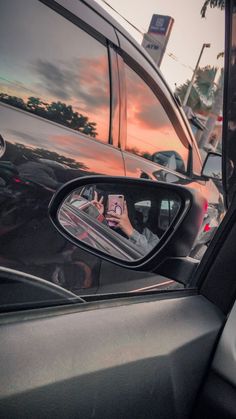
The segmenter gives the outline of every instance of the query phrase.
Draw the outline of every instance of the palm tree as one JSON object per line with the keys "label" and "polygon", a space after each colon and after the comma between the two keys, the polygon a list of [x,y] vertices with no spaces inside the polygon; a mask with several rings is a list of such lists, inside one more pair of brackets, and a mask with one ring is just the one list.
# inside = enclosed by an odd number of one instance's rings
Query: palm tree
{"label": "palm tree", "polygon": [[207,9],[209,5],[211,8],[215,8],[216,7],[221,9],[222,11],[225,7],[225,0],[206,0],[203,5],[203,6],[201,10],[201,15],[204,19],[205,18]]}
{"label": "palm tree", "polygon": [[[209,111],[212,105],[214,98],[215,89],[214,80],[216,74],[217,68],[209,66],[198,69],[195,80],[190,93],[188,100],[187,105],[192,108],[193,111],[199,113],[205,113]],[[180,98],[182,102],[183,102],[188,86],[190,82],[188,79],[184,84],[176,88],[176,93]]]}

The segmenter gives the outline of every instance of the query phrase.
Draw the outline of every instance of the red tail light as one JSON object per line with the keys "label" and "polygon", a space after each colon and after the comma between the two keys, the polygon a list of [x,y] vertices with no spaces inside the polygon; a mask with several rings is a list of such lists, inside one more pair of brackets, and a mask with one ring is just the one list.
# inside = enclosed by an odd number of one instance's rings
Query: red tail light
{"label": "red tail light", "polygon": [[209,224],[210,223],[207,223],[204,228],[204,232],[207,232],[211,230],[211,228]]}
{"label": "red tail light", "polygon": [[13,177],[13,181],[16,183],[24,183],[22,180],[16,177]]}
{"label": "red tail light", "polygon": [[27,185],[31,184],[29,183],[31,182],[21,180],[21,179],[17,177],[13,177],[13,181],[16,183]]}

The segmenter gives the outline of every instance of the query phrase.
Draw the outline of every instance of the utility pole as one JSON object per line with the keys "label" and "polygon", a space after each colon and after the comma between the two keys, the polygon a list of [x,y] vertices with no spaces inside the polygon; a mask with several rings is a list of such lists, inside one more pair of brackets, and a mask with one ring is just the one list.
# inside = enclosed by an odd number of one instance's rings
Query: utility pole
{"label": "utility pole", "polygon": [[210,48],[211,44],[207,43],[204,43],[202,46],[202,48],[198,59],[193,73],[192,78],[188,86],[188,88],[185,95],[183,102],[183,106],[186,106],[187,104],[188,99],[194,82],[196,74],[198,70],[199,65],[203,52],[205,48]]}

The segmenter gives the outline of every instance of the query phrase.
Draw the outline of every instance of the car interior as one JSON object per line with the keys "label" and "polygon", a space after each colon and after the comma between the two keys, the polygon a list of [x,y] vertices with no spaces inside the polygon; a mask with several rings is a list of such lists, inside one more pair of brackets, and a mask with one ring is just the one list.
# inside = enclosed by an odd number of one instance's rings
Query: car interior
{"label": "car interior", "polygon": [[[56,285],[35,277],[6,268],[0,268],[0,370],[1,374],[0,393],[0,417],[4,419],[48,418],[113,419],[188,419],[236,419],[236,413],[236,237],[236,181],[228,167],[229,158],[236,166],[236,144],[235,140],[236,130],[232,128],[232,121],[236,127],[235,96],[236,89],[235,74],[235,41],[233,37],[236,21],[236,0],[225,1],[226,29],[223,146],[223,181],[224,195],[227,212],[202,259],[189,277],[183,268],[179,274],[185,286],[179,289],[145,292],[118,293],[80,297]],[[140,191],[133,198],[132,209],[137,220],[151,224],[151,212],[143,209],[155,200],[151,196],[140,193],[149,180],[134,180],[140,183]],[[152,252],[152,263],[148,264],[147,257],[139,260],[139,265],[129,262],[129,269],[146,272],[149,265],[154,273],[161,275],[158,265],[159,252],[169,260],[167,244]],[[172,201],[162,198],[158,204],[160,219],[156,226],[158,234],[175,214]],[[180,243],[191,234],[193,219],[190,206],[182,221],[187,226],[182,230],[179,224],[175,227]],[[50,205],[49,216],[58,212],[62,199],[68,197],[68,188],[73,189],[70,182],[55,195]],[[77,246],[82,248],[81,242],[77,241]],[[120,264],[114,256],[114,264]],[[105,250],[102,257],[106,260]]]}

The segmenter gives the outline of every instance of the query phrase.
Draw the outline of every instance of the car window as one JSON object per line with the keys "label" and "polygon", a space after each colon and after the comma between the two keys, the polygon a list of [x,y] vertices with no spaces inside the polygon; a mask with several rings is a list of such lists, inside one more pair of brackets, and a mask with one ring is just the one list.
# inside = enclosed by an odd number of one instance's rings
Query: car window
{"label": "car window", "polygon": [[126,151],[130,152],[155,162],[170,169],[181,173],[185,173],[187,169],[188,155],[188,148],[182,143],[162,105],[157,97],[141,77],[126,64],[125,65],[127,100],[127,136]]}
{"label": "car window", "polygon": [[[0,70],[0,100],[5,103],[44,118],[63,125],[91,137],[104,142],[108,142],[109,128],[110,98],[109,87],[109,69],[107,48],[95,39],[75,25],[40,2],[25,0],[18,2],[11,0],[1,3],[0,53],[1,57]],[[9,31],[9,22],[11,22],[11,30]]]}

